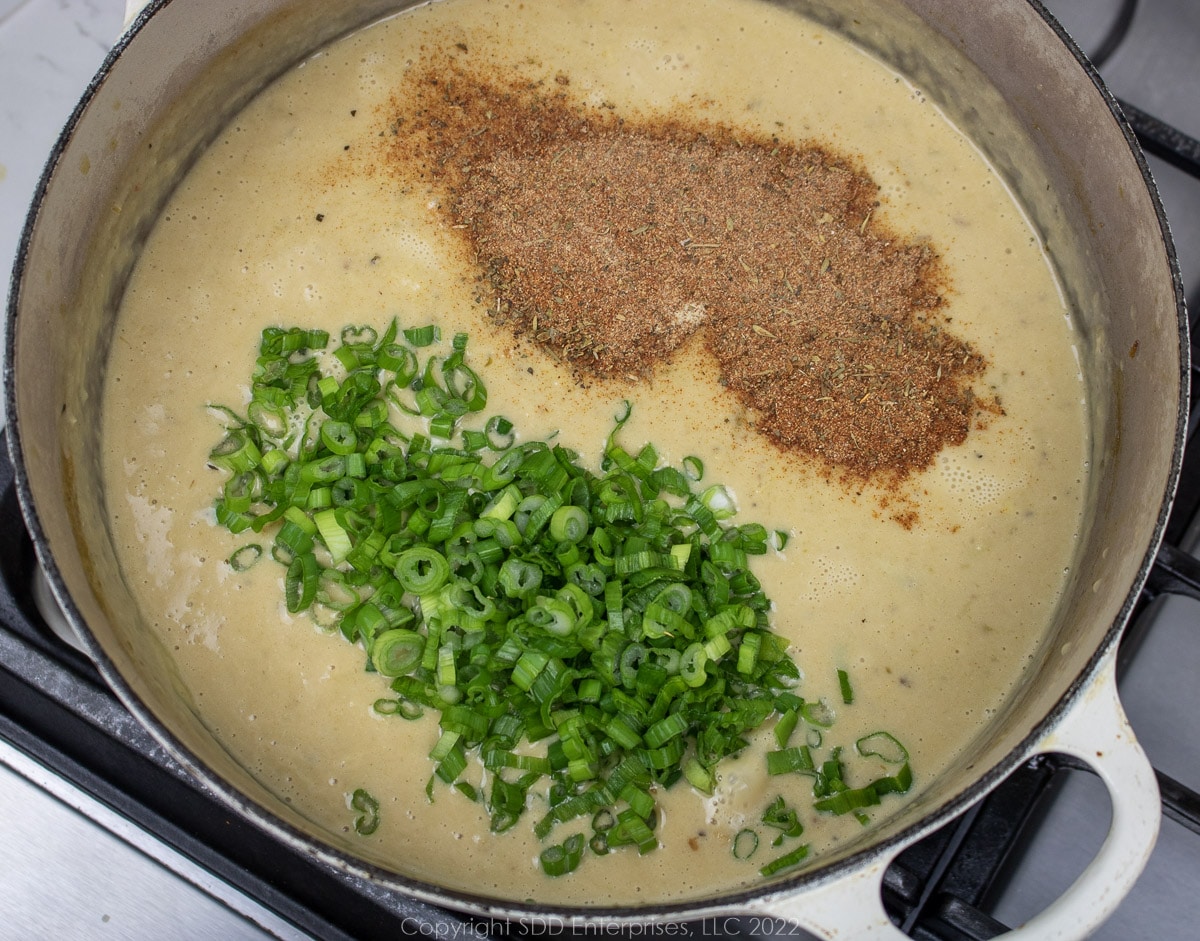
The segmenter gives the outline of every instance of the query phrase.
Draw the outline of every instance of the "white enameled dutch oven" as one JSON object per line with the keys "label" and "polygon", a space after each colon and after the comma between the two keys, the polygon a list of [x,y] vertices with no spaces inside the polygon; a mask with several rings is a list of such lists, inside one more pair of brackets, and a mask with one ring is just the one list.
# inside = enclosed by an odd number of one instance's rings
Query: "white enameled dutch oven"
{"label": "white enameled dutch oven", "polygon": [[738,914],[787,919],[827,939],[899,937],[883,909],[880,883],[887,865],[901,850],[963,811],[1035,753],[1068,754],[1096,770],[1112,797],[1111,831],[1094,861],[1060,900],[1013,934],[1022,938],[1084,937],[1112,911],[1139,875],[1156,839],[1161,810],[1154,773],[1128,727],[1116,695],[1114,663],[1118,639],[1155,556],[1176,481],[1188,400],[1187,324],[1174,254],[1157,195],[1133,136],[1094,71],[1034,0],[793,0],[788,4],[844,33],[911,78],[981,145],[1023,201],[1051,251],[1083,336],[1086,375],[1095,412],[1089,508],[1071,583],[1049,640],[1038,653],[1024,683],[956,765],[890,819],[812,870],[695,902],[619,909],[556,909],[453,891],[380,869],[313,835],[295,813],[271,797],[217,745],[174,688],[164,656],[150,639],[123,584],[107,528],[99,460],[99,393],[120,292],[143,239],[172,185],[218,129],[257,89],[314,48],[401,5],[400,0],[332,4],[317,0],[158,0],[137,14],[88,89],[52,154],[24,232],[9,298],[5,373],[10,447],[27,522],[51,588],[90,655],[126,705],[196,777],[231,806],[284,842],[395,891],[488,918],[554,918],[554,924],[643,924]]}

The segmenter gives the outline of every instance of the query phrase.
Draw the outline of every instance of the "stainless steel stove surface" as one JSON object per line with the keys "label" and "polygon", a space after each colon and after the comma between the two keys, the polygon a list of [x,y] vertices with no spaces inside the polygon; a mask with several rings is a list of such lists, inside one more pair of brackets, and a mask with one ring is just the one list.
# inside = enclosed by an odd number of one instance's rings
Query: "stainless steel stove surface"
{"label": "stainless steel stove surface", "polygon": [[[416,903],[396,902],[306,860],[282,859],[273,844],[208,801],[114,701],[84,658],[48,633],[31,603],[32,553],[20,523],[6,460],[0,471],[0,938],[361,938],[421,934],[436,937],[537,934],[536,926],[497,926],[470,922]],[[960,825],[903,854],[886,883],[889,908],[911,937],[923,939],[985,938],[1036,913],[1059,894],[1092,858],[1108,827],[1108,795],[1093,775],[1047,760],[1030,765]],[[1107,941],[1191,939],[1200,932],[1200,813],[1194,790],[1200,781],[1200,603],[1177,596],[1148,597],[1122,648],[1121,699],[1164,784],[1166,815],[1158,845],[1136,888],[1094,937]],[[1176,152],[1149,159],[1174,233],[1188,299],[1200,302],[1200,149],[1191,138],[1200,137],[1200,2],[1190,0],[1042,0],[1094,60],[1113,93],[1135,113],[1138,131],[1172,141]],[[0,267],[9,268],[31,193],[56,135],[119,30],[125,13],[121,0],[0,0]],[[1200,536],[1193,505],[1200,500],[1200,455],[1188,456],[1183,490],[1167,541],[1192,552]],[[692,936],[748,933],[748,924],[732,921],[688,927]]]}

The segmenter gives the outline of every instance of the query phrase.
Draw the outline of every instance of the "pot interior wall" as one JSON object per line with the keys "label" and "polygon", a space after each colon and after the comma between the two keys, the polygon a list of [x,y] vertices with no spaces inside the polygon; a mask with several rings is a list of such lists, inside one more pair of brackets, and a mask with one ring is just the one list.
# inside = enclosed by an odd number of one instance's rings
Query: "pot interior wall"
{"label": "pot interior wall", "polygon": [[[980,145],[1023,200],[1055,262],[1081,334],[1080,361],[1088,377],[1094,417],[1090,512],[1055,632],[1047,640],[1024,686],[963,756],[958,771],[935,783],[903,812],[843,855],[952,803],[985,772],[1007,762],[1116,636],[1133,585],[1139,581],[1173,479],[1182,391],[1180,293],[1153,195],[1101,93],[1034,8],[1025,3],[892,2],[796,0],[787,4],[847,34],[914,80]],[[117,303],[140,244],[172,187],[197,152],[251,94],[308,51],[397,5],[381,0],[335,8],[318,0],[176,2],[163,5],[115,60],[66,139],[21,265],[10,332],[10,413],[38,533],[54,559],[48,565],[74,619],[89,626],[94,653],[136,711],[161,725],[197,761],[301,830],[304,821],[259,786],[209,735],[127,591],[106,525],[97,436],[101,381]]]}

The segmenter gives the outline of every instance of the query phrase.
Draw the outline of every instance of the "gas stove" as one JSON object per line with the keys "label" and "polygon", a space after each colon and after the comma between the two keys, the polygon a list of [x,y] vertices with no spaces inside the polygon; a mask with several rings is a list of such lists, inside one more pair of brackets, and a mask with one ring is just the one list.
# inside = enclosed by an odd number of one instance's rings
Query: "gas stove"
{"label": "gas stove", "polygon": [[[488,924],[393,896],[308,859],[295,856],[224,809],[196,786],[114,699],[87,658],[48,627],[36,604],[36,567],[13,492],[11,467],[0,459],[0,908],[0,937],[176,937],[361,939],[402,935],[496,937],[562,934],[562,926]],[[989,939],[1035,914],[1064,890],[1095,854],[1108,828],[1107,791],[1093,775],[1051,755],[1027,763],[979,806],[902,854],[885,878],[885,902],[894,920],[915,939]],[[1195,553],[1200,534],[1200,437],[1193,433],[1163,553],[1121,647],[1119,685],[1126,710],[1158,773],[1164,797],[1163,831],[1145,874],[1095,938],[1111,941],[1148,937],[1169,941],[1194,937],[1200,915],[1200,730],[1194,720],[1200,705],[1200,585],[1180,585],[1170,563],[1179,553]],[[1200,79],[1200,5],[1193,0],[1042,0],[1097,65],[1145,147],[1175,236],[1185,288],[1194,308],[1200,301]],[[121,0],[0,0],[0,264],[8,267],[43,161],[68,114],[122,26]],[[737,918],[679,927],[686,936],[751,936],[757,926]]]}

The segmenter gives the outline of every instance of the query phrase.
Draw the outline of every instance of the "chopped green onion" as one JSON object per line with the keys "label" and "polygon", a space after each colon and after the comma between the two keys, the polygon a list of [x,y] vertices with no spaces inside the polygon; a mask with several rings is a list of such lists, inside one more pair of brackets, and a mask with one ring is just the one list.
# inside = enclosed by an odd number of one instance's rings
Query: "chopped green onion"
{"label": "chopped green onion", "polygon": [[561,506],[553,512],[550,519],[549,530],[551,538],[558,542],[578,543],[586,536],[589,526],[589,520],[587,512],[579,506]]}
{"label": "chopped green onion", "polygon": [[910,789],[912,782],[912,773],[910,767],[906,762],[895,775],[882,777],[861,788],[844,788],[814,802],[815,809],[836,815],[841,815],[879,804],[882,796],[892,793],[905,793]]}
{"label": "chopped green onion", "polygon": [[362,836],[368,836],[374,833],[378,827],[380,822],[378,801],[365,789],[359,788],[354,791],[350,799],[350,808],[358,813],[354,822],[355,831]]}
{"label": "chopped green onion", "polygon": [[210,453],[209,458],[212,463],[235,474],[252,471],[259,465],[262,457],[260,450],[246,430],[239,429],[230,432]]}
{"label": "chopped green onion", "polygon": [[581,833],[571,834],[562,844],[553,845],[542,851],[540,855],[540,862],[543,869],[546,874],[553,877],[561,876],[574,871],[580,864],[585,846],[585,838]]}
{"label": "chopped green onion", "polygon": [[426,347],[431,345],[440,339],[440,331],[438,327],[434,325],[428,325],[418,328],[412,328],[404,330],[403,334],[406,340],[414,347]]}
{"label": "chopped green onion", "polygon": [[909,760],[908,750],[893,736],[889,733],[884,731],[877,731],[861,738],[856,741],[856,749],[863,757],[876,756],[888,763],[895,764],[902,764]]}
{"label": "chopped green onion", "polygon": [[732,853],[735,858],[741,860],[749,859],[757,850],[760,842],[757,832],[749,828],[743,828],[734,837],[732,849]]}
{"label": "chopped green onion", "polygon": [[681,657],[680,666],[680,675],[688,686],[695,687],[703,685],[708,678],[706,667],[708,656],[704,646],[698,642],[694,642],[685,649]]}
{"label": "chopped green onion", "polygon": [[803,828],[796,811],[785,803],[784,798],[780,796],[775,798],[762,814],[761,821],[765,825],[781,831],[781,837],[796,837],[802,834]]}
{"label": "chopped green onion", "polygon": [[673,713],[649,727],[643,737],[646,744],[652,748],[657,748],[686,731],[688,723],[685,717],[679,713]]}
{"label": "chopped green onion", "polygon": [[450,574],[450,567],[444,555],[435,549],[424,546],[417,546],[403,552],[397,560],[395,568],[395,577],[405,589],[415,594],[425,596],[437,591],[445,584]]}
{"label": "chopped green onion", "polygon": [[371,661],[377,672],[386,677],[395,677],[405,675],[421,662],[426,642],[425,637],[415,631],[404,629],[387,630],[374,638],[371,648]]}
{"label": "chopped green onion", "polygon": [[348,422],[330,420],[323,423],[320,428],[321,441],[333,454],[342,455],[350,454],[356,450],[358,444],[354,429]]}
{"label": "chopped green onion", "polygon": [[683,774],[688,783],[702,793],[711,795],[714,791],[716,784],[716,777],[712,770],[708,768],[699,760],[694,757],[687,760],[683,767]]}
{"label": "chopped green onion", "polygon": [[815,766],[808,746],[799,746],[768,752],[767,757],[767,772],[771,775],[777,775],[795,772],[805,772],[813,770]]}
{"label": "chopped green onion", "polygon": [[774,732],[776,741],[780,748],[786,748],[790,739],[792,733],[798,723],[798,712],[794,709],[788,709],[779,716]]}
{"label": "chopped green onion", "polygon": [[[767,759],[769,772],[800,771],[813,776],[818,809],[840,812],[822,801],[862,803],[844,783],[838,752],[825,762],[788,743],[801,718],[815,731],[832,723],[832,710],[790,693],[800,675],[784,641],[770,630],[771,605],[747,561],[783,539],[757,523],[735,524],[733,496],[720,483],[699,488],[705,466],[696,456],[668,468],[650,443],[628,452],[617,439],[632,411],[628,402],[616,418],[596,474],[554,441],[520,441],[508,419],[484,416],[488,390],[467,359],[467,336],[459,334],[440,352],[437,326],[402,330],[394,320],[385,331],[351,325],[327,355],[328,333],[297,328],[264,330],[251,381],[250,420],[215,405],[225,435],[208,459],[227,474],[214,508],[218,523],[234,532],[260,531],[283,566],[286,606],[363,648],[368,669],[390,684],[392,696],[375,701],[374,712],[413,720],[429,713],[440,725],[427,794],[444,785],[485,806],[495,833],[513,828],[532,805],[548,808],[532,828],[540,840],[572,820],[593,821],[590,835],[575,833],[541,854],[546,873],[561,876],[577,868],[586,850],[602,855],[629,846],[644,854],[658,846],[657,792],[681,779],[704,794],[715,792],[720,762],[744,750],[752,732],[774,715],[777,750]],[[880,732],[857,742],[859,755],[886,759],[902,754]],[[867,786],[875,797],[908,789],[912,776],[906,762],[895,775]],[[800,831],[796,813],[785,806],[763,822],[789,838]],[[378,825],[378,804],[364,791],[351,798],[365,828]],[[229,558],[242,563],[262,555],[248,546]],[[338,375],[323,375],[322,363],[331,355]],[[747,856],[751,837],[738,835]]]}
{"label": "chopped green onion", "polygon": [[313,518],[323,541],[335,563],[344,560],[352,548],[352,543],[350,537],[339,520],[337,512],[333,509],[326,509],[315,514]]}
{"label": "chopped green onion", "polygon": [[309,609],[316,595],[321,568],[312,552],[307,552],[295,557],[289,566],[285,578],[285,602],[290,613],[297,613]]}
{"label": "chopped green onion", "polygon": [[263,554],[262,546],[258,544],[249,544],[239,548],[227,558],[227,563],[234,571],[239,573],[244,572],[257,563]]}
{"label": "chopped green onion", "polygon": [[777,858],[760,869],[760,873],[765,877],[769,877],[799,864],[808,856],[809,850],[808,844],[804,844]]}
{"label": "chopped green onion", "polygon": [[848,672],[843,669],[837,669],[837,675],[842,699],[843,703],[848,705],[853,703],[853,693],[849,678]]}
{"label": "chopped green onion", "polygon": [[814,702],[806,702],[801,706],[800,715],[808,724],[824,728],[828,728],[833,724],[834,718],[833,710],[823,700]]}

